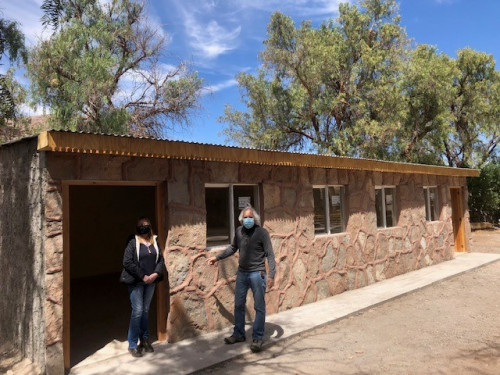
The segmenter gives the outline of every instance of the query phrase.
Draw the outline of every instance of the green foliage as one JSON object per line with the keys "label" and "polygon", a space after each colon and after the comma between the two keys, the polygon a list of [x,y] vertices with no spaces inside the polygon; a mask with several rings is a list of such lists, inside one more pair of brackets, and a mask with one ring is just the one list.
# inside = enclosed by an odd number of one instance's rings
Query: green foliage
{"label": "green foliage", "polygon": [[410,58],[402,76],[402,100],[404,100],[404,111],[401,112],[402,116],[401,126],[398,130],[395,137],[396,143],[394,150],[400,154],[393,155],[392,159],[409,162],[417,162],[429,164],[443,164],[442,155],[443,149],[442,139],[447,136],[449,124],[452,118],[449,108],[454,93],[453,80],[455,69],[453,62],[448,56],[438,53],[435,47],[424,45],[418,45],[410,54]]}
{"label": "green foliage", "polygon": [[[0,59],[6,56],[11,64],[26,62],[27,54],[24,44],[24,35],[20,32],[17,22],[0,19]],[[13,120],[17,117],[19,101],[23,96],[23,92],[13,78],[13,67],[5,74],[0,74],[0,128],[5,127],[8,120]]]}
{"label": "green foliage", "polygon": [[500,162],[497,160],[487,164],[483,167],[479,178],[468,178],[469,202],[469,207],[471,219],[472,222],[489,222],[495,224],[500,223]]}
{"label": "green foliage", "polygon": [[498,153],[496,146],[500,139],[500,75],[491,56],[468,49],[458,51],[458,57],[453,59],[427,45],[411,45],[400,25],[395,0],[364,0],[358,5],[340,4],[338,19],[326,21],[319,28],[313,28],[310,22],[304,22],[297,28],[290,17],[278,12],[271,16],[264,50],[260,55],[263,64],[256,75],[241,73],[237,77],[242,99],[248,109],[245,113],[227,106],[220,120],[228,124],[224,134],[244,146],[288,150],[312,150],[323,153],[401,161],[465,167],[480,167]]}
{"label": "green foliage", "polygon": [[371,0],[362,2],[363,10],[343,3],[339,8],[340,15],[336,21],[328,21],[316,30],[306,21],[297,29],[290,18],[278,12],[273,15],[268,26],[268,38],[265,42],[266,48],[261,55],[264,64],[256,77],[249,74],[239,74],[238,81],[242,94],[250,113],[243,113],[227,107],[221,120],[230,123],[225,134],[243,144],[266,148],[295,149],[307,148],[338,155],[355,155],[368,156],[377,155],[384,146],[392,142],[398,119],[393,115],[401,110],[398,86],[400,66],[404,58],[407,41],[404,31],[399,25],[395,1],[384,1]]}
{"label": "green foliage", "polygon": [[458,57],[456,61],[456,73],[453,78],[454,94],[450,108],[453,117],[447,137],[443,141],[445,151],[444,155],[450,166],[467,167],[482,167],[495,153],[496,147],[500,139],[500,73],[495,68],[495,62],[492,56],[466,48],[458,52]]}
{"label": "green foliage", "polygon": [[39,43],[31,52],[28,72],[31,79],[33,96],[40,104],[50,107],[52,126],[56,128],[87,131],[161,136],[162,132],[175,122],[185,123],[191,110],[197,106],[201,88],[201,81],[195,73],[190,73],[183,64],[164,72],[158,63],[164,44],[164,39],[157,30],[150,28],[144,14],[143,4],[128,0],[112,0],[108,2],[93,0],[45,0],[43,6],[45,13],[43,23],[55,29],[50,39]]}

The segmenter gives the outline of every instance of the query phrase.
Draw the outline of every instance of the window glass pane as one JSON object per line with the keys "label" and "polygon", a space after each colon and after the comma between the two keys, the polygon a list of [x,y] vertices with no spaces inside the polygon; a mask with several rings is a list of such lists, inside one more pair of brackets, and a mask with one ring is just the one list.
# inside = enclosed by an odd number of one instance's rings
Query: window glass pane
{"label": "window glass pane", "polygon": [[394,189],[392,188],[385,188],[385,199],[386,221],[386,227],[390,227],[394,226],[395,216],[395,207],[394,196],[395,198]]}
{"label": "window glass pane", "polygon": [[343,187],[338,186],[336,187],[328,187],[329,197],[329,201],[330,229],[330,233],[339,233],[343,231],[343,214],[342,210],[343,202]]}
{"label": "window glass pane", "polygon": [[229,194],[229,187],[206,187],[205,192],[207,217],[206,218],[206,225],[207,231],[206,235],[207,241],[207,246],[211,246],[228,244],[230,243]]}
{"label": "window glass pane", "polygon": [[238,219],[240,213],[242,209],[246,207],[250,204],[253,207],[258,210],[256,206],[256,194],[257,186],[238,186],[234,185],[233,188],[233,196],[234,202],[233,200],[234,214],[234,229],[241,225]]}
{"label": "window glass pane", "polygon": [[385,226],[384,223],[383,204],[382,200],[383,194],[382,189],[376,189],[375,192],[375,203],[377,219],[377,227],[382,228]]}
{"label": "window glass pane", "polygon": [[429,205],[429,193],[428,188],[424,188],[424,198],[425,202],[426,220],[428,221],[432,220],[431,217]]}
{"label": "window glass pane", "polygon": [[430,220],[433,221],[438,220],[437,203],[437,188],[429,188],[429,202],[430,206],[429,208],[430,216]]}
{"label": "window glass pane", "polygon": [[313,188],[314,206],[314,222],[315,234],[324,233],[327,231],[326,224],[326,218],[325,209],[326,205],[325,192],[325,188]]}

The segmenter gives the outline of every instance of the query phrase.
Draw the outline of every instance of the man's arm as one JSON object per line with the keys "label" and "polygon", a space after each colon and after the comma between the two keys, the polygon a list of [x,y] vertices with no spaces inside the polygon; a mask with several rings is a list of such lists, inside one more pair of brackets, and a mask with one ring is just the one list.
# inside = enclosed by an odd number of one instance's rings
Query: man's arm
{"label": "man's arm", "polygon": [[228,246],[222,253],[217,255],[218,256],[213,256],[207,259],[207,264],[212,265],[217,262],[234,254],[237,250],[238,249],[237,244],[237,238],[236,240],[237,235],[235,234],[231,245]]}

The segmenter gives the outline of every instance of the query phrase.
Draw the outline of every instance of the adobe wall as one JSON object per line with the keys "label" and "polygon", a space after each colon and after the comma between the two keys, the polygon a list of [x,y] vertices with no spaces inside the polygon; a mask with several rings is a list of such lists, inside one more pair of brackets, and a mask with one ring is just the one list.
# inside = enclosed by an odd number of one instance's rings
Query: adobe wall
{"label": "adobe wall", "polygon": [[43,159],[37,152],[37,138],[31,138],[0,147],[0,266],[1,274],[0,335],[2,342],[12,343],[21,353],[43,369],[45,361],[45,331],[39,328],[44,326],[43,305],[45,297],[43,278],[43,244],[44,240],[42,224],[43,212],[43,198],[41,192],[44,184]]}

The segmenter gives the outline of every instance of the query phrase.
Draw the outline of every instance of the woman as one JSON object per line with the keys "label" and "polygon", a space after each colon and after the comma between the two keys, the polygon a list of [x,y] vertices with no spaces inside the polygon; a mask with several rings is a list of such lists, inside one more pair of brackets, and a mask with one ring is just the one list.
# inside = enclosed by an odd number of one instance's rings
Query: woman
{"label": "woman", "polygon": [[154,292],[156,283],[162,280],[165,269],[164,259],[157,241],[157,237],[153,232],[151,222],[148,218],[142,217],[137,221],[136,231],[136,235],[129,240],[126,246],[123,259],[123,270],[121,276],[121,281],[128,285],[128,289],[132,310],[128,333],[128,349],[132,356],[141,358],[143,348],[145,352],[153,352],[154,350],[149,340],[148,323],[148,316],[149,308]]}

